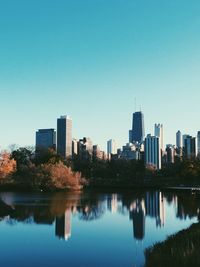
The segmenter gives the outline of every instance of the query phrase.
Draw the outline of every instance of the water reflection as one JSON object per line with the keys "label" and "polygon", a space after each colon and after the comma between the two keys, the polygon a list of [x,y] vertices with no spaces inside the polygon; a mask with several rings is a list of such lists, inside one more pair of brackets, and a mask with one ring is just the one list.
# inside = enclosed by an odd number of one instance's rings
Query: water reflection
{"label": "water reflection", "polygon": [[108,211],[114,216],[116,214],[120,214],[126,216],[132,221],[133,233],[134,240],[142,241],[145,237],[147,223],[146,222],[148,218],[154,221],[156,228],[162,228],[165,226],[166,216],[166,207],[172,206],[176,215],[179,220],[185,220],[188,218],[199,218],[200,204],[199,197],[195,195],[185,194],[181,193],[177,194],[167,192],[153,191],[145,191],[147,192],[142,192],[114,194],[102,194],[89,192],[82,194],[61,193],[41,195],[31,195],[12,193],[0,193],[0,220],[12,225],[17,222],[52,225],[55,224],[55,234],[56,238],[68,241],[72,235],[72,218],[76,217],[80,220],[88,222],[101,219]]}

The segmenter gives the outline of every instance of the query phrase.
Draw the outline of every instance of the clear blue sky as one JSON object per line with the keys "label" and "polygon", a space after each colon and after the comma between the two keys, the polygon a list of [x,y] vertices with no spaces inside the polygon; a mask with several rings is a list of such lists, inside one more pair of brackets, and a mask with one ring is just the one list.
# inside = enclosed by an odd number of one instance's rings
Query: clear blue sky
{"label": "clear blue sky", "polygon": [[142,106],[145,118],[145,127],[146,133],[153,132],[153,126],[155,122],[164,124],[165,138],[165,143],[175,143],[175,132],[179,129],[184,133],[195,135],[200,128],[199,118],[200,88],[200,0],[195,0],[20,0],[0,0],[0,136],[0,145],[4,148],[10,144],[15,143],[22,145],[33,145],[35,140],[35,130],[42,128],[56,127],[56,120],[59,115],[69,114],[73,120],[73,136],[77,138],[88,136],[105,148],[106,139],[114,138],[120,146],[128,141],[128,131],[131,127],[132,113],[134,109],[134,98],[137,98],[138,107]]}

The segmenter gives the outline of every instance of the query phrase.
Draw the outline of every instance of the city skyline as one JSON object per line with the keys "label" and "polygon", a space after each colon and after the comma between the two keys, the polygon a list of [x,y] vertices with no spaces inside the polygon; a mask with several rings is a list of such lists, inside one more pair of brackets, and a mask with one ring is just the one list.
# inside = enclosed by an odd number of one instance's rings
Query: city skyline
{"label": "city skyline", "polygon": [[34,133],[36,129],[45,128],[56,128],[55,118],[62,114],[70,114],[74,121],[73,132],[73,137],[88,136],[106,150],[106,141],[111,138],[115,139],[119,147],[125,144],[127,139],[127,131],[131,126],[131,115],[135,110],[134,101],[137,97],[137,111],[142,105],[142,110],[145,115],[145,133],[152,133],[154,123],[159,122],[164,125],[165,143],[175,144],[175,134],[179,128],[184,133],[195,136],[199,128],[197,123],[199,115],[195,110],[198,105],[200,79],[198,75],[200,68],[200,59],[199,47],[200,41],[199,32],[200,18],[199,20],[200,3],[196,0],[189,1],[179,0],[163,2],[156,0],[150,2],[133,0],[121,1],[94,1],[90,0],[82,1],[78,0],[74,2],[70,1],[59,0],[56,6],[53,1],[12,1],[1,3],[0,15],[1,31],[0,53],[1,61],[0,71],[1,111],[1,122],[0,146],[4,148],[11,144],[15,143],[21,146],[33,145],[35,138]]}

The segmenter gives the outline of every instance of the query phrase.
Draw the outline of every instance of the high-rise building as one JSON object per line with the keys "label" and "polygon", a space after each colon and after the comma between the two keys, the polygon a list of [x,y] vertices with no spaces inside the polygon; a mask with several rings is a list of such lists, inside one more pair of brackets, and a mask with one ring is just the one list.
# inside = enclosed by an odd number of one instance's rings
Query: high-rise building
{"label": "high-rise building", "polygon": [[137,112],[133,113],[132,130],[129,131],[129,141],[130,143],[134,143],[136,142],[140,143],[144,141],[145,130],[144,129],[144,116],[142,112]]}
{"label": "high-rise building", "polygon": [[57,119],[57,153],[61,155],[62,157],[67,158],[72,156],[72,121],[70,117],[68,116],[61,116],[61,117]]}
{"label": "high-rise building", "polygon": [[159,137],[153,136],[152,137],[149,133],[145,139],[145,162],[147,166],[151,166],[155,168],[156,169],[161,169],[161,151]]}
{"label": "high-rise building", "polygon": [[155,136],[159,138],[160,143],[160,147],[163,152],[164,150],[164,143],[163,128],[163,124],[155,124],[154,133]]}
{"label": "high-rise building", "polygon": [[116,143],[114,139],[109,139],[111,140],[107,141],[107,154],[109,155],[113,155],[117,154],[117,150]]}
{"label": "high-rise building", "polygon": [[197,136],[197,154],[199,158],[200,156],[200,131],[198,131]]}
{"label": "high-rise building", "polygon": [[196,157],[196,138],[189,135],[187,135],[186,139],[185,137],[184,150],[184,154],[187,159],[191,159]]}
{"label": "high-rise building", "polygon": [[78,154],[80,158],[80,159],[85,160],[92,159],[93,155],[93,144],[91,138],[87,137],[83,137],[83,139],[80,139],[78,143]]}
{"label": "high-rise building", "polygon": [[53,148],[54,150],[56,147],[56,133],[54,129],[39,129],[36,133],[36,150],[43,149]]}
{"label": "high-rise building", "polygon": [[74,139],[72,141],[72,155],[73,157],[78,155],[78,140]]}
{"label": "high-rise building", "polygon": [[166,146],[166,160],[167,164],[173,164],[175,159],[175,147],[173,145],[169,144]]}
{"label": "high-rise building", "polygon": [[178,149],[182,148],[182,132],[181,134],[180,129],[176,134],[176,146]]}

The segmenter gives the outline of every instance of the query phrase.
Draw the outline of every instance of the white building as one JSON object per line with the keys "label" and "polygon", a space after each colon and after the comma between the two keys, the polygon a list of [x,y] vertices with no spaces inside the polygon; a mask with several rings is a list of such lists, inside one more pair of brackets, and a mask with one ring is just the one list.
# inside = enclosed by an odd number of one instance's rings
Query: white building
{"label": "white building", "polygon": [[180,130],[176,133],[176,147],[179,149],[183,147],[183,145],[182,140],[183,142],[182,138],[182,134]]}
{"label": "white building", "polygon": [[107,154],[109,155],[113,155],[117,154],[117,152],[116,141],[113,139],[109,139],[111,140],[107,141]]}
{"label": "white building", "polygon": [[159,138],[160,142],[160,147],[163,153],[164,149],[164,141],[163,128],[163,124],[155,124],[154,133],[155,136]]}
{"label": "white building", "polygon": [[197,136],[197,154],[199,158],[200,155],[200,131],[198,131]]}
{"label": "white building", "polygon": [[155,168],[156,169],[161,169],[161,147],[159,137],[155,136],[151,136],[149,133],[145,139],[145,162],[147,166],[151,166]]}

